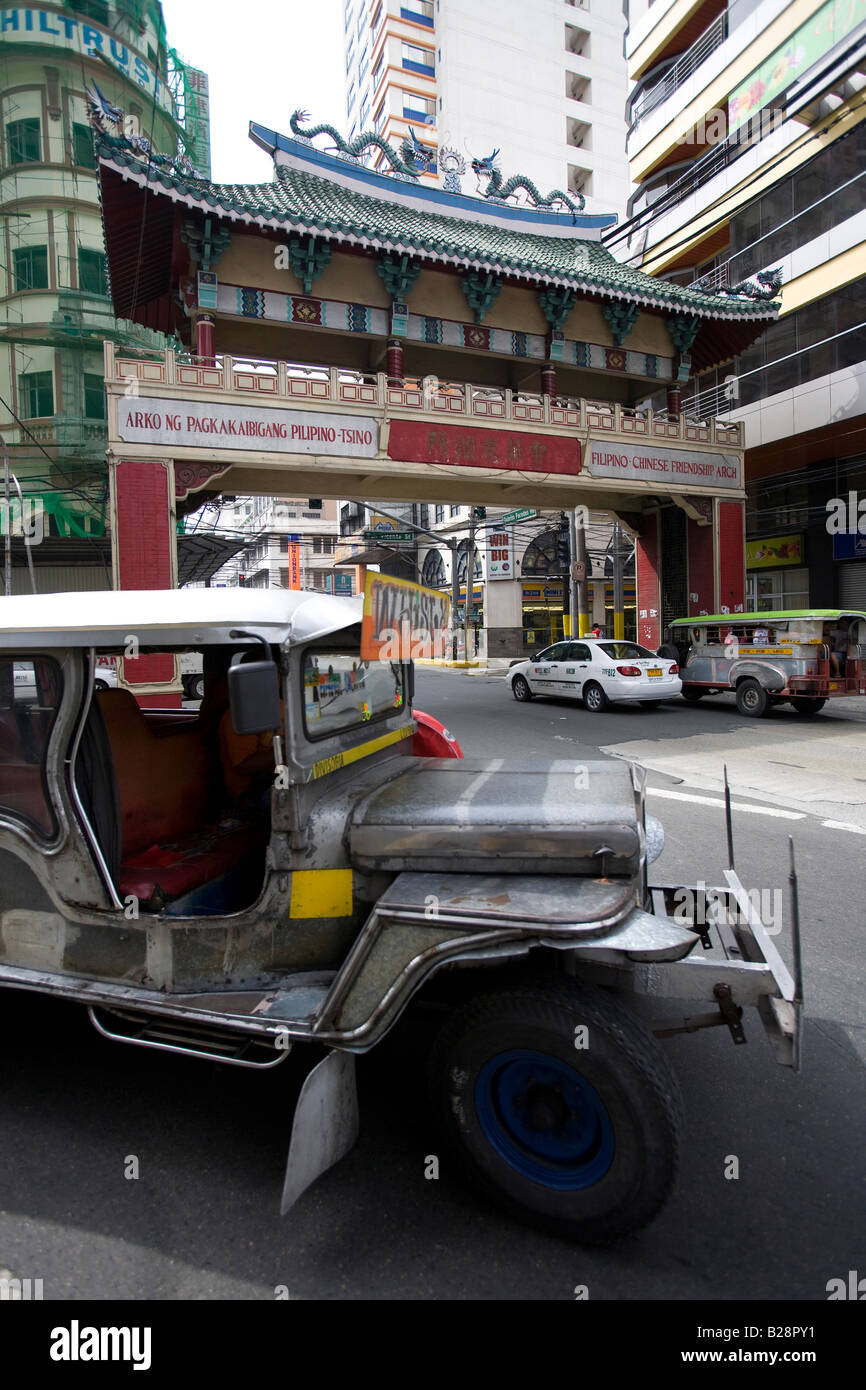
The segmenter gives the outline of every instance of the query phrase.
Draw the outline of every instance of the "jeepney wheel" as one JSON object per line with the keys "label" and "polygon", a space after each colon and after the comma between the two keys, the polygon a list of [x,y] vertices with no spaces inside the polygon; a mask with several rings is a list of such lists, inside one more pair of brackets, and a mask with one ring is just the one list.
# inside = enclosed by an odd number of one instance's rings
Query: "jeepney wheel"
{"label": "jeepney wheel", "polygon": [[562,1236],[588,1243],[610,1241],[638,1229],[654,1218],[666,1202],[675,1183],[683,1108],[678,1084],[660,1047],[624,1007],[597,989],[558,982],[541,982],[478,997],[449,1018],[432,1052],[431,1072],[436,1102],[448,1145],[467,1177],[503,1204]]}
{"label": "jeepney wheel", "polygon": [[811,699],[813,698],[797,697],[799,698],[792,698],[790,702],[797,713],[807,715],[813,715],[819,712],[826,702],[824,698]]}
{"label": "jeepney wheel", "polygon": [[189,698],[193,700],[200,700],[204,697],[205,684],[203,674],[197,674],[190,679],[189,686]]}
{"label": "jeepney wheel", "polygon": [[597,682],[590,682],[583,688],[582,696],[585,708],[591,712],[603,712],[609,703],[608,698],[602,687]]}
{"label": "jeepney wheel", "polygon": [[681,691],[682,696],[688,703],[696,703],[702,698],[705,692],[701,689],[684,685]]}
{"label": "jeepney wheel", "polygon": [[515,699],[520,702],[526,702],[532,699],[532,692],[527,681],[522,675],[517,675],[512,682],[512,693]]}
{"label": "jeepney wheel", "polygon": [[739,683],[736,689],[736,706],[741,715],[755,717],[761,717],[766,714],[770,707],[770,699],[767,693],[757,680],[748,678]]}

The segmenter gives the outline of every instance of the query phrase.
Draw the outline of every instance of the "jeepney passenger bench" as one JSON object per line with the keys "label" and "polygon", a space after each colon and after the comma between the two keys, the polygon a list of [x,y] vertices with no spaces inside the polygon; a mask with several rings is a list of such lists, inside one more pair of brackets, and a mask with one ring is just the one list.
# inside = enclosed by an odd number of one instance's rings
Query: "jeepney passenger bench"
{"label": "jeepney passenger bench", "polygon": [[97,694],[111,749],[121,824],[121,865],[118,887],[122,896],[133,894],[142,902],[170,901],[224,876],[246,859],[260,862],[265,843],[262,826],[237,820],[221,823],[212,798],[212,761],[200,728],[179,726],[178,732],[155,734],[130,690],[112,689]]}

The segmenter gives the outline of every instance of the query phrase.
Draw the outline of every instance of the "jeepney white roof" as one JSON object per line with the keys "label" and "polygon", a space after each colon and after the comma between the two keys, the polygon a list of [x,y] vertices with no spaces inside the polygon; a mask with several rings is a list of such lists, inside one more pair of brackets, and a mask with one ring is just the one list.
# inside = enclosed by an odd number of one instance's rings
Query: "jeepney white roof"
{"label": "jeepney white roof", "polygon": [[210,589],[76,592],[0,597],[0,647],[97,646],[123,645],[134,635],[143,647],[161,643],[171,645],[228,643],[230,629],[242,629],[275,644],[306,642],[358,623],[362,615],[363,599],[325,595],[307,590]]}

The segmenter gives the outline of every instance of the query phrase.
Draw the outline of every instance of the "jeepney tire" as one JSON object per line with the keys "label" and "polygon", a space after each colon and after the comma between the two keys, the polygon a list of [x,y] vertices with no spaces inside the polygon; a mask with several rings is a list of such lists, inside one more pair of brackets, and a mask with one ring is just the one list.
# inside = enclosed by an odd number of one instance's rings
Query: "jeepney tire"
{"label": "jeepney tire", "polygon": [[736,687],[736,707],[740,714],[749,717],[762,717],[768,712],[771,706],[770,698],[768,694],[755,678],[745,678]]}
{"label": "jeepney tire", "polygon": [[582,696],[585,708],[590,712],[601,713],[607,708],[609,701],[601,685],[593,681],[583,687]]}
{"label": "jeepney tire", "polygon": [[[677,1079],[658,1043],[617,999],[592,986],[540,981],[475,998],[449,1017],[431,1052],[430,1071],[435,1105],[448,1151],[471,1183],[526,1220],[566,1238],[588,1244],[605,1244],[640,1230],[660,1212],[675,1186],[684,1111]],[[542,1146],[534,1151],[522,1141],[528,1137]],[[578,1051],[577,1036],[588,1044]]]}
{"label": "jeepney tire", "polygon": [[799,698],[792,698],[790,702],[796,712],[799,714],[811,716],[817,714],[823,707],[826,702],[824,698]]}
{"label": "jeepney tire", "polygon": [[706,692],[701,689],[697,689],[693,687],[683,686],[681,692],[683,699],[690,703],[696,703],[703,697]]}
{"label": "jeepney tire", "polygon": [[205,686],[203,674],[198,674],[190,677],[188,690],[189,690],[188,698],[194,700],[199,700],[203,699]]}
{"label": "jeepney tire", "polygon": [[524,676],[518,675],[512,680],[512,693],[515,699],[519,702],[527,702],[532,699],[532,692],[530,687]]}

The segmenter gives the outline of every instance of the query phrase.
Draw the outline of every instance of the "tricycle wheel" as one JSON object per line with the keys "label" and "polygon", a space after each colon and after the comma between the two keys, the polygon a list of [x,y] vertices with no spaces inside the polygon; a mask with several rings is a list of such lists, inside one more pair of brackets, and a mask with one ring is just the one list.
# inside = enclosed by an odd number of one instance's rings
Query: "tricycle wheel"
{"label": "tricycle wheel", "polygon": [[807,715],[812,715],[817,714],[826,702],[823,698],[816,699],[810,698],[792,698],[790,702],[797,713]]}
{"label": "tricycle wheel", "polygon": [[658,1044],[621,1005],[591,987],[543,981],[474,999],[448,1019],[430,1056],[434,1095],[449,1147],[470,1179],[512,1209],[565,1237],[588,1243],[606,1242],[641,1228],[658,1213],[671,1193],[676,1177],[682,1109],[678,1084]]}
{"label": "tricycle wheel", "polygon": [[770,707],[770,700],[768,694],[756,679],[748,678],[741,681],[736,688],[736,705],[739,712],[743,715],[754,717],[760,717],[767,713]]}
{"label": "tricycle wheel", "polygon": [[516,675],[512,682],[512,693],[515,699],[520,702],[526,702],[532,699],[532,692],[526,679],[521,675]]}

